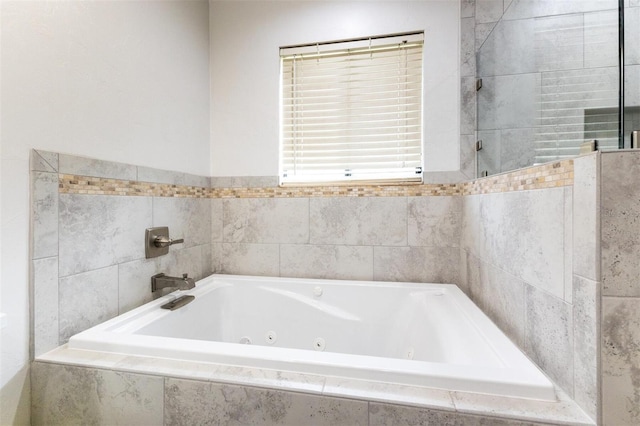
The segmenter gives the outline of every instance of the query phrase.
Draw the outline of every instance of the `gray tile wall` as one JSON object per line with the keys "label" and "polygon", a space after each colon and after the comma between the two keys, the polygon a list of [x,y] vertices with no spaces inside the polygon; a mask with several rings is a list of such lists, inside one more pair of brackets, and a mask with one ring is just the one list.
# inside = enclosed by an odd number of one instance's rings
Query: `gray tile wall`
{"label": "gray tile wall", "polygon": [[596,236],[599,232],[596,213],[598,192],[597,181],[597,154],[575,159],[575,186],[538,190],[467,196],[463,197],[461,247],[461,287],[505,333],[594,419],[598,418],[598,354],[597,329],[599,286],[597,271],[593,264],[598,257]]}
{"label": "gray tile wall", "polygon": [[[197,280],[212,273],[211,222],[211,203],[209,199],[201,199],[58,194],[58,173],[175,184],[179,183],[209,187],[210,178],[40,151],[32,151],[31,162],[32,204],[32,251],[33,355],[37,356],[66,342],[70,336],[151,300],[150,277],[161,271],[174,276],[187,272]],[[152,226],[170,226],[171,238],[185,238],[185,244],[171,247],[169,255],[147,260],[144,251],[144,230]]]}
{"label": "gray tile wall", "polygon": [[461,89],[460,132],[460,171],[466,180],[476,177],[476,154],[475,150],[476,134],[476,92],[475,88],[476,72],[476,43],[475,39],[477,23],[476,18],[476,0],[461,0],[460,47],[460,85]]}
{"label": "gray tile wall", "polygon": [[459,239],[459,226],[461,215],[461,197],[336,197],[326,198],[218,199],[211,200],[213,211],[222,212],[222,220],[218,219],[212,223],[215,270],[222,273],[342,279],[458,283]]}
{"label": "gray tile wall", "polygon": [[[32,268],[34,353],[38,355],[64,342],[72,334],[151,300],[148,277],[162,271],[175,275],[188,271],[198,279],[212,272],[366,280],[390,280],[457,283],[512,339],[596,420],[601,379],[599,373],[600,321],[602,309],[602,388],[604,392],[604,417],[631,424],[638,420],[634,400],[624,397],[638,393],[634,372],[640,367],[634,354],[638,344],[636,325],[640,293],[632,282],[637,278],[638,222],[633,220],[639,210],[635,176],[640,168],[640,157],[636,152],[595,154],[575,159],[575,187],[459,197],[411,197],[256,199],[173,199],[167,198],[58,195],[57,176],[60,166],[56,154],[34,151],[32,160],[33,222],[34,239]],[[171,226],[173,237],[185,237],[186,243],[160,258],[146,259],[134,240],[141,241],[144,227],[163,224]],[[104,253],[95,255],[96,246],[90,233],[108,230],[101,242]],[[152,172],[166,180],[167,174]],[[178,182],[187,178],[172,175]]]}
{"label": "gray tile wall", "polygon": [[[483,80],[483,87],[477,94],[477,139],[483,140],[483,150],[479,151],[477,160],[479,173],[485,170],[492,174],[508,171],[555,159],[560,155],[578,155],[578,145],[586,139],[598,139],[601,146],[617,145],[615,114],[608,115],[606,119],[615,120],[609,125],[598,124],[596,134],[584,115],[595,108],[616,108],[618,92],[617,69],[617,2],[612,0],[564,2],[541,0],[475,0],[475,50],[477,54],[477,76]],[[636,36],[630,35],[631,52],[628,56],[627,66],[635,65],[633,54]],[[462,95],[461,116],[468,115],[469,105]],[[639,73],[631,73],[629,84],[634,85]],[[466,32],[462,25],[461,40],[471,39]],[[551,151],[534,151],[534,144]],[[635,14],[629,13],[629,21],[633,22]],[[597,121],[603,121],[600,114]]]}
{"label": "gray tile wall", "polygon": [[465,409],[483,404],[456,398],[460,403],[461,410],[454,408],[438,410],[362,400],[280,390],[218,383],[205,380],[193,380],[39,362],[34,362],[31,371],[31,379],[33,384],[32,411],[33,425],[74,425],[97,424],[124,425],[138,424],[153,425],[257,424],[282,425],[398,425],[402,424],[451,426],[466,425],[531,426],[543,423],[509,419],[509,413],[489,413],[485,416],[464,413]]}
{"label": "gray tile wall", "polygon": [[608,425],[634,425],[640,423],[640,269],[638,268],[640,256],[640,178],[640,151],[602,153],[601,211],[602,233],[601,237],[602,299],[602,378],[603,422]]}
{"label": "gray tile wall", "polygon": [[[213,272],[237,274],[345,279],[458,283],[459,245],[462,201],[460,197],[420,197],[211,199],[58,194],[58,173],[203,186],[274,186],[274,178],[209,178],[33,150],[32,161],[33,212],[33,269],[34,357],[63,344],[74,334],[150,301],[150,276],[160,272],[176,276],[186,271],[197,280]],[[172,238],[185,238],[184,244],[171,247],[169,255],[145,260],[143,241],[144,230],[152,226],[169,226]]]}

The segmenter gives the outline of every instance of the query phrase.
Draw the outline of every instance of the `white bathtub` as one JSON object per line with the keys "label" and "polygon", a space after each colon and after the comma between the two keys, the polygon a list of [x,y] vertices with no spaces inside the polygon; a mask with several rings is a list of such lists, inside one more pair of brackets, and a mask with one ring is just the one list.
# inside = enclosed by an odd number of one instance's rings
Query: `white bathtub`
{"label": "white bathtub", "polygon": [[[213,275],[198,282],[193,290],[176,292],[73,336],[68,343],[70,348],[207,362],[384,382],[552,401],[556,397],[553,385],[455,285],[345,281]],[[195,296],[195,301],[174,311],[160,309],[160,305],[185,293]]]}

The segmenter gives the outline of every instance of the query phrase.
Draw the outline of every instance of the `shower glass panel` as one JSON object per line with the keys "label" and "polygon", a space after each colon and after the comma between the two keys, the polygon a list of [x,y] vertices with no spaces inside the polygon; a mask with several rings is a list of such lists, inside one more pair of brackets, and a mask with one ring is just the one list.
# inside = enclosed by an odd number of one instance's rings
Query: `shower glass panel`
{"label": "shower glass panel", "polygon": [[[482,79],[482,86],[477,93],[477,134],[483,148],[477,153],[477,172],[480,177],[484,171],[489,175],[578,155],[581,144],[596,139],[600,150],[617,149],[619,142],[619,97],[618,0],[476,0],[476,51],[477,77]],[[640,0],[624,0],[636,4]]]}
{"label": "shower glass panel", "polygon": [[625,82],[624,111],[624,132],[625,148],[630,148],[630,133],[635,130],[640,130],[640,0],[624,0],[624,78]]}

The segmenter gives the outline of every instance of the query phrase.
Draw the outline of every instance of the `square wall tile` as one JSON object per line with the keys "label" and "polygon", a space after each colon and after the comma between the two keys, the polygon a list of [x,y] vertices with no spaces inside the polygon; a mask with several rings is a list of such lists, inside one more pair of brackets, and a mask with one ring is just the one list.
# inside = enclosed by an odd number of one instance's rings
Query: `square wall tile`
{"label": "square wall tile", "polygon": [[570,366],[574,364],[573,354],[574,356],[573,344],[574,338],[572,306],[562,300],[532,286],[526,286],[525,293],[525,351],[537,365],[541,367],[564,391],[573,397],[574,371]]}
{"label": "square wall tile", "polygon": [[462,198],[461,238],[460,245],[470,253],[479,256],[482,247],[480,235],[481,226],[480,225],[480,206],[482,201],[483,195],[467,195]]}
{"label": "square wall tile", "polygon": [[153,197],[153,226],[169,226],[169,234],[172,239],[184,238],[184,243],[171,247],[170,250],[187,248],[210,243],[211,231],[211,204],[210,199],[199,198]]}
{"label": "square wall tile", "polygon": [[560,15],[607,10],[617,9],[617,2],[610,0],[588,0],[572,1],[544,0],[514,0],[504,15],[504,19],[519,19]]}
{"label": "square wall tile", "polygon": [[564,275],[564,199],[565,195],[564,188],[553,188],[536,190],[490,194],[480,197],[480,206],[479,219],[481,228],[478,233],[480,244],[479,257],[528,283],[544,290],[562,299],[565,291]]}
{"label": "square wall tile", "polygon": [[600,154],[591,154],[578,157],[574,159],[574,175],[572,216],[573,228],[573,256],[572,260],[573,268],[573,273],[594,281],[600,280],[600,264],[599,260],[600,254],[600,193],[599,182]]}
{"label": "square wall tile", "polygon": [[183,173],[147,167],[139,166],[137,168],[137,181],[176,185],[185,185],[185,174]]}
{"label": "square wall tile", "polygon": [[[489,23],[478,26],[476,30],[476,45],[479,50],[477,57],[478,76],[484,78],[490,76],[501,76],[536,72],[535,41],[535,20],[520,20],[518,21],[501,21],[496,24]],[[531,102],[534,98],[528,98],[527,102]]]}
{"label": "square wall tile", "polygon": [[461,0],[461,18],[466,18],[473,17],[475,14],[475,0]]}
{"label": "square wall tile", "polygon": [[535,67],[534,71],[560,70],[567,69],[578,69],[583,67],[584,59],[584,22],[582,13],[567,15],[542,17],[534,19],[534,47]]}
{"label": "square wall tile", "polygon": [[533,144],[535,136],[535,128],[519,128],[517,129],[502,129],[500,133],[500,172],[506,172],[530,166],[534,164],[535,158],[535,152],[533,148]]}
{"label": "square wall tile", "polygon": [[478,130],[522,128],[536,127],[539,114],[537,103],[530,101],[537,98],[540,91],[541,77],[538,73],[497,76],[493,77],[483,77],[483,87],[478,93]]}
{"label": "square wall tile", "polygon": [[214,271],[212,263],[212,244],[204,244],[206,245],[199,246],[201,251],[201,255],[200,264],[201,267],[200,272],[198,279],[204,278],[212,274]]}
{"label": "square wall tile", "polygon": [[638,259],[640,255],[640,221],[638,217],[640,210],[640,198],[638,194],[637,179],[629,179],[640,175],[640,152],[610,152],[602,153],[601,162],[601,251],[603,296],[640,296],[640,263]]}
{"label": "square wall tile", "polygon": [[162,256],[161,267],[169,275],[179,277],[186,273],[197,281],[202,278],[201,271],[202,271],[203,263],[202,256],[203,252],[202,248],[206,245],[202,245],[193,247],[176,250],[173,252],[173,256]]}
{"label": "square wall tile", "polygon": [[564,189],[564,244],[563,262],[564,260],[564,300],[568,303],[572,303],[573,299],[573,231],[573,187],[567,185]]}
{"label": "square wall tile", "polygon": [[460,252],[458,248],[444,247],[374,247],[374,264],[373,275],[375,281],[390,281],[457,284],[459,280],[459,258]]}
{"label": "square wall tile", "polygon": [[309,242],[309,198],[262,198],[246,199],[248,198],[223,199],[223,211],[224,225],[223,230],[224,242],[235,243],[295,243],[301,244]]}
{"label": "square wall tile", "polygon": [[33,149],[30,153],[30,171],[36,171],[54,173],[58,173],[58,154],[56,153]]}
{"label": "square wall tile", "polygon": [[224,224],[223,219],[223,199],[210,199],[211,207],[211,242],[223,242],[223,228]]}
{"label": "square wall tile", "polygon": [[[617,10],[588,13],[584,14],[584,68],[593,68],[607,66],[617,66],[619,53],[618,48],[618,15]],[[625,41],[625,59],[628,54],[627,41],[633,43],[628,37]]]}
{"label": "square wall tile", "polygon": [[118,265],[60,278],[58,286],[59,292],[58,298],[59,302],[60,344],[66,343],[70,337],[93,326],[101,323],[118,315]]}
{"label": "square wall tile", "polygon": [[476,156],[475,145],[476,139],[475,134],[471,135],[460,134],[460,171],[462,174],[462,180],[470,180],[476,178]]}
{"label": "square wall tile", "polygon": [[640,424],[640,314],[640,298],[630,297],[604,297],[602,299],[602,381],[603,425],[635,425]]}
{"label": "square wall tile", "polygon": [[459,247],[462,214],[462,197],[434,196],[432,197],[408,197],[408,245],[417,246]]}
{"label": "square wall tile", "polygon": [[58,173],[31,172],[31,191],[32,213],[32,258],[36,259],[58,255]]}
{"label": "square wall tile", "polygon": [[479,260],[479,276],[481,281],[480,288],[475,288],[473,293],[481,302],[482,309],[500,329],[515,343],[520,347],[524,347],[525,339],[525,290],[526,284],[522,281],[498,268]]}
{"label": "square wall tile", "polygon": [[460,117],[460,134],[475,134],[476,126],[476,91],[475,87],[476,77],[462,77],[460,82],[461,86],[460,87],[461,91],[460,94],[461,98]]}
{"label": "square wall tile", "polygon": [[59,154],[59,172],[62,174],[67,174],[117,179],[134,181],[137,180],[137,167],[132,165],[88,158],[78,156],[63,154]]}
{"label": "square wall tile", "polygon": [[327,397],[267,389],[263,389],[223,384],[175,379],[166,380],[165,393],[165,406],[164,410],[165,424],[178,425],[213,424],[245,424],[296,425],[312,424],[317,425],[359,425],[364,426],[368,424],[367,402]]}
{"label": "square wall tile", "polygon": [[501,169],[501,130],[484,130],[478,132],[478,140],[482,140],[482,150],[477,152],[478,174],[480,177],[485,170],[490,175],[494,175],[500,173]]}
{"label": "square wall tile", "polygon": [[58,324],[59,320],[58,311],[58,257],[48,257],[50,258],[37,259],[32,261],[33,290],[33,353],[35,357],[55,348],[59,345],[59,333]]}
{"label": "square wall tile", "polygon": [[207,188],[211,188],[211,178],[208,176],[192,175],[194,174],[184,173],[184,184],[188,186],[200,187]]}
{"label": "square wall tile", "polygon": [[158,377],[48,363],[36,362],[31,366],[32,400],[32,419],[34,424],[43,425],[86,425],[90,424],[129,425],[163,425],[163,377]]}
{"label": "square wall tile", "polygon": [[122,314],[128,311],[153,300],[153,296],[151,290],[151,277],[159,273],[163,272],[161,264],[165,257],[170,256],[175,256],[172,252],[170,254],[161,258],[145,259],[140,259],[129,262],[125,262],[117,265],[118,271],[118,314]]}
{"label": "square wall tile", "polygon": [[[640,65],[626,65],[625,68],[625,103],[627,106],[632,105],[640,105]],[[626,136],[627,139],[631,137],[627,134]],[[627,128],[626,124],[624,128]]]}
{"label": "square wall tile", "polygon": [[538,423],[501,418],[490,416],[481,416],[466,414],[454,411],[436,410],[380,403],[369,403],[369,426],[417,425],[458,426],[462,425],[485,426],[534,426]]}
{"label": "square wall tile", "polygon": [[498,21],[502,17],[504,9],[504,5],[503,0],[476,0],[475,5],[475,15],[477,22],[482,23],[490,22],[494,22]]}
{"label": "square wall tile", "polygon": [[475,37],[475,19],[471,17],[467,18],[461,19],[460,35],[460,39],[461,59],[460,57],[461,66],[460,75],[464,77],[475,77],[476,73]]}
{"label": "square wall tile", "polygon": [[294,245],[282,244],[280,248],[280,275],[286,277],[361,280],[373,280],[373,247],[367,246],[306,245]]}
{"label": "square wall tile", "polygon": [[599,341],[600,296],[600,284],[574,274],[573,282],[574,354],[574,399],[581,407],[596,422],[598,418],[599,386],[598,367],[600,347]]}
{"label": "square wall tile", "polygon": [[145,257],[144,244],[144,231],[152,225],[152,197],[132,197],[92,195],[59,194],[59,256],[60,276],[67,276]]}
{"label": "square wall tile", "polygon": [[221,253],[221,257],[218,261],[219,268],[216,272],[228,274],[247,275],[279,276],[280,272],[279,267],[279,245],[275,244],[255,244],[233,243],[223,243],[221,246],[221,251],[214,250],[213,254]]}
{"label": "square wall tile", "polygon": [[366,197],[334,197],[330,198],[310,198],[310,244],[362,245],[379,245],[402,246],[407,244],[407,197],[382,197],[376,198]]}
{"label": "square wall tile", "polygon": [[[480,53],[482,48],[484,48],[484,44],[488,39],[491,34],[498,24],[498,22],[491,22],[489,23],[476,23],[475,30],[475,38],[476,54]],[[476,67],[480,67],[479,61],[476,61]],[[490,75],[490,72],[486,72],[482,75]],[[490,55],[489,60],[491,61],[493,57]],[[486,61],[484,67],[486,67],[487,62]],[[487,51],[482,53],[487,54]]]}
{"label": "square wall tile", "polygon": [[640,7],[635,7],[631,8],[625,8],[625,65],[640,65],[640,37],[638,37],[638,28],[640,28]]}

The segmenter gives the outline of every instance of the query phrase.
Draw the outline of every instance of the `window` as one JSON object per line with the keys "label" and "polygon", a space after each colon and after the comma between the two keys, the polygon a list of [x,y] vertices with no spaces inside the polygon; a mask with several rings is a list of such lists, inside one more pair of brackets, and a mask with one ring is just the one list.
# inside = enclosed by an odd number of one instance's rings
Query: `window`
{"label": "window", "polygon": [[362,181],[422,181],[422,56],[423,32],[345,41],[281,48],[281,106],[280,185]]}

